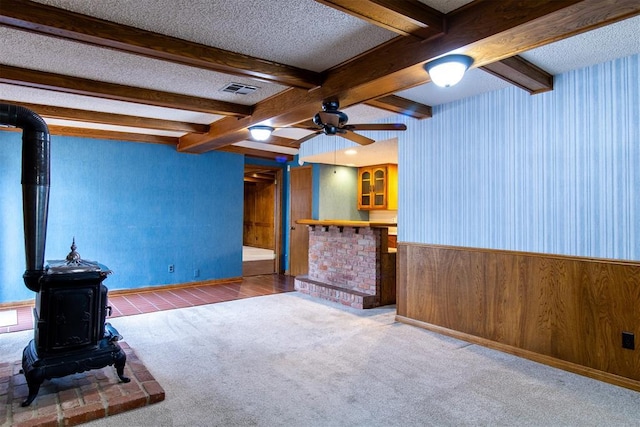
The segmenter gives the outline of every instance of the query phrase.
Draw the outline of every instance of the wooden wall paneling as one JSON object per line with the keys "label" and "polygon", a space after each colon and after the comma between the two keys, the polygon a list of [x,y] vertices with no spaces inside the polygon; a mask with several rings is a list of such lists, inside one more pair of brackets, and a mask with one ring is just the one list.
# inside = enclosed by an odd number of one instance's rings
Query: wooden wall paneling
{"label": "wooden wall paneling", "polygon": [[[510,345],[525,348],[538,353],[550,354],[552,316],[554,308],[554,289],[559,285],[553,281],[557,274],[558,266],[554,265],[553,260],[543,260],[542,265],[536,264],[526,257],[516,256],[519,266],[519,279],[521,285],[517,317],[517,323],[513,324],[514,328],[512,340],[504,342]],[[513,258],[505,254],[499,259],[503,263],[509,262]],[[506,323],[505,328],[510,327]],[[507,281],[512,279],[508,276]]]}
{"label": "wooden wall paneling", "polygon": [[398,249],[397,311],[399,320],[407,318],[453,332],[455,336],[478,337],[482,343],[560,367],[623,385],[640,388],[640,347],[635,350],[622,349],[621,331],[629,331],[640,337],[640,263],[621,261],[503,251],[400,243]]}
{"label": "wooden wall paneling", "polygon": [[[400,245],[397,247],[396,270],[397,280],[396,285],[400,283],[408,284],[408,277],[407,266],[410,264],[407,262],[407,254],[409,246],[405,245]],[[407,286],[396,286],[396,309],[397,314],[407,317]],[[398,261],[401,259],[406,262],[401,263]]]}
{"label": "wooden wall paneling", "polygon": [[245,182],[244,187],[244,203],[243,210],[244,208],[243,221],[243,245],[250,245],[253,243],[255,231],[253,225],[255,221],[255,202],[254,204],[256,188],[255,184]]}
{"label": "wooden wall paneling", "polygon": [[380,304],[382,306],[396,303],[396,288],[397,278],[396,265],[397,253],[383,253],[381,256],[381,277],[380,292],[381,290],[380,299]]}
{"label": "wooden wall paneling", "polygon": [[522,347],[538,353],[546,354],[550,353],[552,326],[555,320],[552,316],[554,308],[554,291],[559,285],[554,279],[561,271],[559,266],[555,265],[553,260],[544,259],[539,263],[525,257],[520,257],[522,273],[523,288],[520,320],[519,342],[508,344]]}
{"label": "wooden wall paneling", "polygon": [[377,284],[380,294],[380,305],[396,304],[396,288],[397,277],[396,264],[397,254],[394,252],[389,252],[389,232],[388,228],[380,228],[380,242],[379,251],[380,262],[378,276],[379,283]]}
{"label": "wooden wall paneling", "polygon": [[256,221],[255,223],[258,245],[263,248],[270,249],[275,249],[275,232],[274,228],[275,224],[275,184],[271,183],[258,183],[256,195]]}
{"label": "wooden wall paneling", "polygon": [[474,303],[468,296],[470,289],[473,285],[473,281],[466,278],[465,275],[469,273],[469,269],[470,265],[466,265],[466,260],[461,253],[452,251],[442,251],[438,254],[443,258],[437,262],[445,268],[441,270],[433,268],[437,281],[437,291],[441,296],[441,301],[437,308],[443,326],[450,328],[456,325],[469,333],[473,331],[481,332],[479,324],[475,325],[472,320],[473,316],[477,309]]}
{"label": "wooden wall paneling", "polygon": [[[435,313],[438,307],[444,304],[436,300],[440,294],[433,288],[438,283],[438,279],[435,275],[435,270],[429,267],[438,263],[438,259],[430,260],[427,257],[434,257],[437,255],[426,251],[422,253],[413,246],[407,246],[399,244],[398,251],[399,255],[406,252],[406,263],[401,257],[397,261],[400,266],[399,271],[406,272],[406,276],[398,284],[402,283],[407,285],[401,292],[405,296],[404,301],[405,307],[403,312],[398,307],[398,314],[417,319],[437,317],[431,313]],[[421,280],[415,280],[421,277]]]}
{"label": "wooden wall paneling", "polygon": [[243,241],[245,245],[275,250],[275,184],[271,183],[249,183],[245,182],[244,209],[244,220]]}
{"label": "wooden wall paneling", "polygon": [[573,356],[573,361],[599,370],[624,374],[635,374],[640,379],[640,356],[637,351],[632,351],[621,348],[621,334],[623,330],[633,332],[638,335],[640,331],[640,274],[636,268],[635,274],[629,274],[623,264],[599,262],[574,261],[572,267],[575,286],[571,295],[565,295],[566,300],[577,302],[572,306],[563,305],[570,319],[565,328],[558,328],[554,350],[558,357]]}
{"label": "wooden wall paneling", "polygon": [[[553,291],[554,302],[552,322],[550,329],[552,336],[549,354],[555,357],[565,357],[570,361],[595,367],[594,361],[589,359],[589,351],[583,352],[580,348],[593,349],[597,339],[593,332],[594,322],[598,321],[590,315],[592,301],[588,302],[590,298],[584,299],[584,292],[592,285],[581,280],[579,263],[569,261],[553,260],[556,268],[549,275],[555,274],[559,279],[554,281],[552,277],[544,277]],[[539,270],[544,266],[544,260],[534,260],[540,265]]]}
{"label": "wooden wall paneling", "polygon": [[[519,324],[522,310],[523,293],[526,289],[521,280],[519,272],[521,267],[517,261],[508,263],[498,257],[487,258],[483,265],[482,277],[478,277],[476,285],[482,293],[484,318],[482,312],[477,321],[484,323],[484,333],[493,337],[493,340],[515,342],[519,339],[517,332],[520,328],[514,328],[513,325]],[[485,277],[496,277],[491,281],[484,282]]]}

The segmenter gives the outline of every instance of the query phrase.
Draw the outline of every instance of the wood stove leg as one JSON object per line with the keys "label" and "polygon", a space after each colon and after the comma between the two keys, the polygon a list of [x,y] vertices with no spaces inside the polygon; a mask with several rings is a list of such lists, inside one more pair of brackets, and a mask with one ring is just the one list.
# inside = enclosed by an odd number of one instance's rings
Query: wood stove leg
{"label": "wood stove leg", "polygon": [[124,368],[126,361],[126,355],[124,351],[118,346],[119,351],[115,354],[114,359],[114,365],[116,369],[117,374],[119,378],[122,382],[126,383],[130,382],[130,378],[124,376]]}
{"label": "wood stove leg", "polygon": [[41,385],[44,380],[44,369],[35,369],[25,373],[25,377],[27,382],[29,393],[27,399],[21,403],[22,408],[30,405],[36,397],[39,391]]}
{"label": "wood stove leg", "polygon": [[46,370],[42,365],[38,356],[34,340],[31,340],[27,346],[23,349],[22,368],[21,372],[24,374],[28,387],[29,393],[27,399],[22,402],[20,406],[24,407],[29,406],[37,396],[40,387],[46,376]]}

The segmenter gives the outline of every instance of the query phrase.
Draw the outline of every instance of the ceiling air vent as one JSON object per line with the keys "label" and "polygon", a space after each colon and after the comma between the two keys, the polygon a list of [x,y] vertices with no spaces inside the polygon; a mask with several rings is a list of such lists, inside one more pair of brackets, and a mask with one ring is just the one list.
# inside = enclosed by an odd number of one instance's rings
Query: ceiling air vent
{"label": "ceiling air vent", "polygon": [[240,95],[246,95],[255,92],[259,87],[237,83],[229,83],[221,89],[221,91]]}

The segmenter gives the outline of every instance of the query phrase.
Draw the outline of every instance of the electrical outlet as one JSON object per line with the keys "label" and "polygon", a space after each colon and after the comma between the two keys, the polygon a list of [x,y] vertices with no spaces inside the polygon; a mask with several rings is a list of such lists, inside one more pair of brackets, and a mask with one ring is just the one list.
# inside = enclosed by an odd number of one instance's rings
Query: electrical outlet
{"label": "electrical outlet", "polygon": [[168,272],[170,273],[174,273],[175,269],[174,264],[169,264],[168,267]]}
{"label": "electrical outlet", "polygon": [[631,332],[624,332],[623,330],[622,335],[622,348],[633,350],[635,350],[635,343],[634,334]]}
{"label": "electrical outlet", "polygon": [[200,272],[199,269],[194,269],[193,273],[193,277],[196,278],[200,276]]}

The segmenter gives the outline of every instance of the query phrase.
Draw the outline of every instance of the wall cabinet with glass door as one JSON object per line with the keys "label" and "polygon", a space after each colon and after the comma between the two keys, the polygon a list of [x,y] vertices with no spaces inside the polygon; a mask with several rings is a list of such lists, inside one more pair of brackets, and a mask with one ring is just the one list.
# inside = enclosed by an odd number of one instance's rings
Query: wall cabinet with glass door
{"label": "wall cabinet with glass door", "polygon": [[359,168],[358,175],[358,209],[363,210],[373,210],[377,209],[386,210],[397,210],[397,165],[393,164],[386,164]]}

